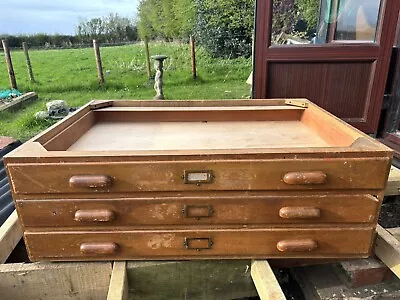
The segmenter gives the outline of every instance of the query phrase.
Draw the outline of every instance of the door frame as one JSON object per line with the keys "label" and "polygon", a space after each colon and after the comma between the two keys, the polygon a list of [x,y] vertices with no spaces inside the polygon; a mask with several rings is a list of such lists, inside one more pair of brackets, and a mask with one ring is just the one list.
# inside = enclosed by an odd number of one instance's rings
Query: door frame
{"label": "door frame", "polygon": [[316,62],[372,62],[371,75],[363,117],[344,119],[347,122],[368,133],[375,133],[378,127],[380,112],[382,105],[393,42],[395,37],[398,14],[400,7],[400,0],[382,0],[380,12],[377,26],[376,43],[328,44],[320,44],[303,46],[301,45],[291,45],[277,46],[271,45],[272,17],[272,5],[274,0],[256,0],[255,41],[254,69],[253,84],[253,97],[256,99],[267,99],[268,91],[268,64],[276,62],[307,62],[311,63]]}

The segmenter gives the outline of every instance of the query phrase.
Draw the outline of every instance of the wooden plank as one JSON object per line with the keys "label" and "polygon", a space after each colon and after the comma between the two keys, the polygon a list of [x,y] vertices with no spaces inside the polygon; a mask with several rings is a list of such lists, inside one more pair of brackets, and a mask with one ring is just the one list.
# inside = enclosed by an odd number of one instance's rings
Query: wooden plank
{"label": "wooden plank", "polygon": [[[128,107],[112,106],[101,108],[96,109],[96,111],[101,112],[129,112],[127,111],[136,112],[169,112],[173,111],[182,112],[201,111],[205,111],[209,113],[213,111],[272,111],[276,114],[283,110],[287,110],[294,111],[298,112],[298,118],[295,119],[300,120],[301,114],[306,108],[301,107],[302,102],[299,106],[278,105],[272,106],[236,106],[228,107],[230,106],[212,107],[213,106],[205,107],[152,107],[146,106]],[[136,118],[134,121],[137,122]],[[288,119],[283,119],[286,121]]]}
{"label": "wooden plank", "polygon": [[195,79],[197,78],[196,61],[196,52],[195,43],[195,39],[193,35],[191,35],[190,38],[191,55],[192,59],[192,73],[193,79]]}
{"label": "wooden plank", "polygon": [[378,225],[377,228],[377,236],[374,251],[377,257],[388,266],[397,277],[400,278],[400,241],[397,239],[385,229]]}
{"label": "wooden plank", "polygon": [[137,262],[127,261],[128,280],[130,285],[130,292],[129,299],[134,300],[177,299],[204,300],[223,300],[240,299],[250,297],[257,296],[257,292],[251,279],[250,270],[250,260],[225,260],[220,259],[213,261],[208,260],[194,261],[169,261],[165,262],[153,261]]}
{"label": "wooden plank", "polygon": [[104,77],[102,63],[100,51],[99,45],[97,41],[95,40],[93,40],[93,45],[96,59],[96,63],[98,74],[98,80],[100,85],[103,85],[104,83]]}
{"label": "wooden plank", "polygon": [[392,165],[390,171],[388,180],[387,185],[385,191],[385,196],[389,196],[398,195],[400,194],[400,169]]}
{"label": "wooden plank", "polygon": [[128,288],[129,290],[128,283],[127,272],[126,268],[127,264],[125,260],[120,262],[114,262],[111,278],[111,279],[108,291],[107,300],[127,300],[128,298]]}
{"label": "wooden plank", "polygon": [[26,42],[23,42],[22,44],[26,60],[26,62],[30,79],[31,82],[35,82],[34,76],[32,68],[31,61],[30,59],[28,46]]}
{"label": "wooden plank", "polygon": [[148,79],[150,80],[151,78],[152,73],[151,72],[150,59],[149,48],[148,37],[145,37],[144,40],[145,49],[146,61],[146,67]]}
{"label": "wooden plank", "polygon": [[396,227],[396,228],[385,229],[391,233],[389,234],[392,234],[396,239],[400,240],[400,227]]}
{"label": "wooden plank", "polygon": [[272,270],[267,260],[260,260],[258,261],[252,261],[251,268],[251,275],[261,300],[275,300],[286,299],[286,298]]}
{"label": "wooden plank", "polygon": [[19,223],[18,222],[18,216],[15,210],[14,211],[0,228],[0,263],[4,263],[7,259],[17,244],[20,240],[22,236],[22,231]]}
{"label": "wooden plank", "polygon": [[17,85],[16,81],[15,74],[12,61],[11,54],[9,48],[8,40],[7,39],[3,39],[2,42],[4,53],[5,58],[9,75],[10,83],[12,89],[17,89]]}
{"label": "wooden plank", "polygon": [[37,98],[37,94],[34,92],[30,92],[23,94],[23,95],[12,100],[12,101],[5,104],[0,105],[0,112],[8,109],[15,108],[19,107],[23,103],[33,100],[36,100]]}
{"label": "wooden plank", "polygon": [[[246,99],[247,100],[239,99],[227,99],[222,101],[215,99],[203,100],[199,99],[187,100],[165,100],[161,102],[156,102],[152,100],[126,100],[108,99],[113,102],[113,106],[120,107],[135,107],[139,106],[148,107],[202,107],[241,106],[246,106],[253,105],[257,106],[262,105],[271,106],[280,105],[286,105],[285,99],[266,99],[262,100]],[[93,101],[101,101],[96,99]]]}
{"label": "wooden plank", "polygon": [[0,292],[1,298],[10,300],[27,299],[57,300],[72,299],[106,299],[112,270],[110,261],[102,263],[38,263],[26,264],[22,263],[14,264],[5,264],[0,266]]}

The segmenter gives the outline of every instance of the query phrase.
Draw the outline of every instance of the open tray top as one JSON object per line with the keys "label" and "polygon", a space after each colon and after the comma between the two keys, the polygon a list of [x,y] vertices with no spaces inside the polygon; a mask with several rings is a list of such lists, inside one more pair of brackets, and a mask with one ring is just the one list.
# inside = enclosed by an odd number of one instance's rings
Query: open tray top
{"label": "open tray top", "polygon": [[299,121],[246,121],[236,122],[232,121],[218,122],[156,122],[97,122],[86,132],[82,134],[78,140],[69,147],[66,151],[98,151],[147,150],[179,150],[202,149],[233,149],[256,148],[278,148],[287,147],[291,148],[304,147],[327,147],[331,146],[315,131]]}
{"label": "open tray top", "polygon": [[339,119],[305,99],[274,99],[272,100],[230,100],[130,101],[122,100],[92,101],[74,113],[24,144],[21,148],[8,155],[9,160],[18,161],[20,157],[25,161],[66,161],[81,157],[88,161],[95,161],[99,158],[116,160],[144,160],[150,156],[156,159],[171,159],[176,156],[183,158],[211,156],[216,157],[246,158],[255,157],[271,158],[306,157],[342,157],[346,155],[385,156],[392,155],[392,151],[382,144]]}
{"label": "open tray top", "polygon": [[[305,115],[307,108],[287,105],[250,105],[242,106],[162,107],[113,106],[94,109],[84,115],[62,133],[42,145],[48,150],[71,152],[94,152],[133,151],[197,151],[230,150],[296,148],[304,148],[349,147],[355,140],[344,135],[338,139],[334,139],[324,127],[331,125],[318,124]],[[68,131],[73,131],[72,136]]]}

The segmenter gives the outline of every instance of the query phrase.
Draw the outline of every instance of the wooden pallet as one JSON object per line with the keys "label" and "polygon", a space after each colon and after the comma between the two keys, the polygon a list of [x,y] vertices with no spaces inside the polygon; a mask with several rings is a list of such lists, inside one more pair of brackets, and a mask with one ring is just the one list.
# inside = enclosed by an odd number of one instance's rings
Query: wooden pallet
{"label": "wooden pallet", "polygon": [[28,92],[16,98],[9,102],[3,103],[0,102],[0,112],[3,111],[11,109],[15,109],[18,108],[25,103],[38,99],[38,97],[36,93],[34,92]]}
{"label": "wooden pallet", "polygon": [[384,264],[388,266],[393,273],[400,279],[400,227],[387,230],[378,225],[377,230],[377,236],[374,250],[375,254]]}
{"label": "wooden pallet", "polygon": [[394,166],[392,166],[390,171],[387,185],[385,191],[385,196],[391,196],[400,195],[400,169]]}
{"label": "wooden pallet", "polygon": [[[382,262],[386,264],[397,277],[400,278],[400,227],[386,230],[378,225],[377,230],[377,237],[374,250],[375,254]],[[387,186],[385,191],[385,195],[388,196],[400,195],[400,170],[392,165],[390,172]]]}

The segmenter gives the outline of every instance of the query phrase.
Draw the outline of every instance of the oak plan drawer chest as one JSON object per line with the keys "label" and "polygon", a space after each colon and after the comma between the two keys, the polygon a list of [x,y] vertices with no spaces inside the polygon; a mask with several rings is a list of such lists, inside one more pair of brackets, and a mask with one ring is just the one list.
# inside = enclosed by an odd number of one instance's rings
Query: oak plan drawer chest
{"label": "oak plan drawer chest", "polygon": [[5,161],[19,218],[24,230],[24,237],[30,258],[34,261],[169,259],[240,258],[348,258],[369,256],[374,240],[376,224],[391,163],[391,150],[308,101],[301,99],[273,100],[158,101],[93,101],[6,156]]}

